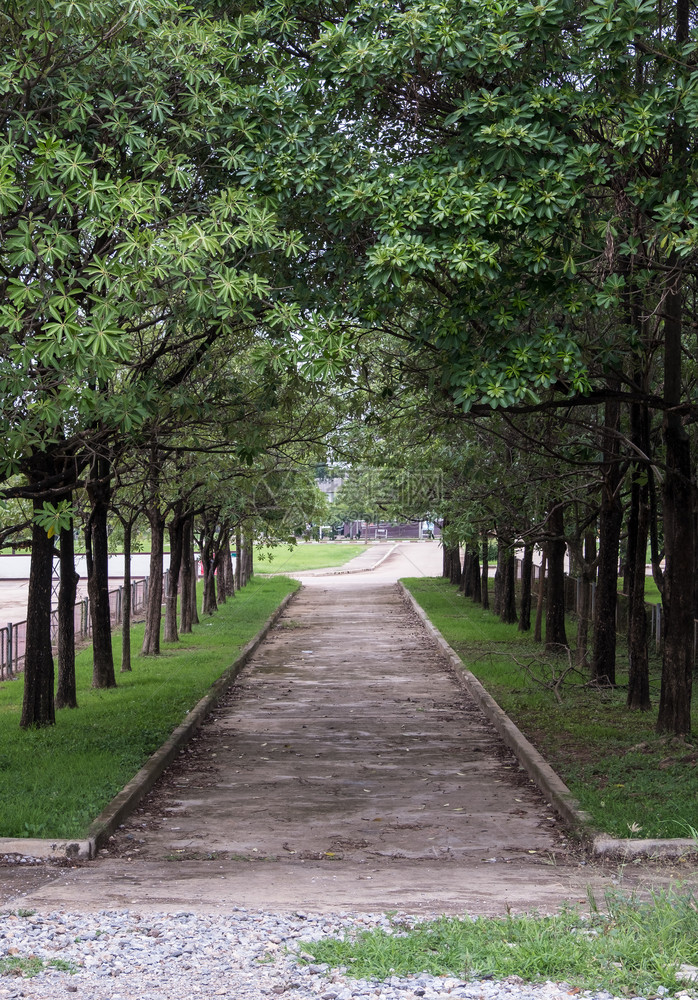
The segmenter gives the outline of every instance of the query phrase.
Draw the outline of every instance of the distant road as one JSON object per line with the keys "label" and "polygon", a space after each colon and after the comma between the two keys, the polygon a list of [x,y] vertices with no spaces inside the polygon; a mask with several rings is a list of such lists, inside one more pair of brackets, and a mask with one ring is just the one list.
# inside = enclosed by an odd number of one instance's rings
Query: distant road
{"label": "distant road", "polygon": [[[30,568],[30,555],[26,554],[0,555],[0,580],[28,580]],[[132,577],[142,577],[148,575],[150,553],[134,553],[131,558],[131,571]],[[123,579],[124,573],[124,555],[118,553],[109,556],[109,577]],[[76,556],[76,569],[82,579],[87,577],[86,560],[85,554]],[[169,553],[164,553],[164,569],[169,569]]]}

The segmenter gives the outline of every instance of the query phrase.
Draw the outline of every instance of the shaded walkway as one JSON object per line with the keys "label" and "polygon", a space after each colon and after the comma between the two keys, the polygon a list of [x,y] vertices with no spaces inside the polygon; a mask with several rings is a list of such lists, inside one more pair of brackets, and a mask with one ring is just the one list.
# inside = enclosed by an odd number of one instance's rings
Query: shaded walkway
{"label": "shaded walkway", "polygon": [[245,906],[488,912],[551,906],[583,894],[591,873],[567,857],[550,810],[477,709],[467,702],[418,618],[405,606],[394,585],[397,577],[438,574],[442,554],[437,544],[403,544],[373,573],[307,577],[304,588],[250,662],[236,688],[118,836],[114,846],[121,856],[103,858],[30,896],[33,905],[174,907],[185,905],[212,908]]}
{"label": "shaded walkway", "polygon": [[361,586],[307,587],[296,599],[246,671],[224,710],[219,712],[160,801],[169,818],[144,846],[148,857],[207,850],[233,855],[294,856],[307,859],[442,858],[482,857],[555,848],[557,840],[540,797],[476,708],[467,703],[419,622],[391,586],[364,579]]}

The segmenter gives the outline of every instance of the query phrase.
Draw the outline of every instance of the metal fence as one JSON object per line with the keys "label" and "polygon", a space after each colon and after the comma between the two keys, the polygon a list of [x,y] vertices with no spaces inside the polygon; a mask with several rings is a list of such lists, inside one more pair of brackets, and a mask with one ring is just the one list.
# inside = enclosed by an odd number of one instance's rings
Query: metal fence
{"label": "metal fence", "polygon": [[[10,679],[23,671],[27,632],[27,620],[17,623],[9,623],[0,629],[0,680]],[[92,631],[89,598],[84,598],[74,605],[75,641],[85,641],[90,638]],[[143,612],[147,602],[148,588],[148,577],[136,580],[131,583],[131,613],[134,617]],[[123,604],[124,586],[109,591],[110,620],[112,629],[122,624],[123,617]],[[51,640],[54,647],[57,641],[58,627],[58,613],[53,609],[51,617]],[[169,582],[169,570],[163,575],[163,596],[167,593]]]}
{"label": "metal fence", "polygon": [[[645,603],[648,625],[648,634],[650,641],[654,641],[656,650],[659,654],[663,638],[663,611],[661,603],[655,604]],[[583,583],[581,579],[565,575],[565,603],[567,611],[575,614],[582,601],[582,591]],[[629,599],[627,595],[619,593],[616,606],[616,626],[618,633],[627,634],[629,615]],[[537,596],[539,586],[541,567],[534,564],[532,571],[532,591]],[[693,653],[694,663],[698,662],[698,619],[694,623],[694,632]],[[596,583],[591,583],[590,615],[593,616],[596,594]],[[516,578],[519,582],[522,578],[522,560],[516,559]]]}

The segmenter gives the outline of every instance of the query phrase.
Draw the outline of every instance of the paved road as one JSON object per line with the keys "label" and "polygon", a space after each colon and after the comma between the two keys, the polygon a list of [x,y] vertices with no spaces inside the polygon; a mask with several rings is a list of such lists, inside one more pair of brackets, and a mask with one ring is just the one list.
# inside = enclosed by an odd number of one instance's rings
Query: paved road
{"label": "paved road", "polygon": [[[71,909],[112,906],[227,908],[236,905],[278,908],[495,912],[536,907],[542,910],[585,895],[585,884],[607,885],[613,872],[592,872],[568,855],[554,815],[476,708],[467,701],[417,617],[402,601],[394,584],[397,577],[438,574],[441,556],[437,544],[404,544],[372,572],[306,576],[303,589],[245,670],[241,681],[136,815],[118,835],[111,853],[82,869],[69,872],[27,897],[33,906]],[[376,549],[361,557],[364,564],[376,561]]]}

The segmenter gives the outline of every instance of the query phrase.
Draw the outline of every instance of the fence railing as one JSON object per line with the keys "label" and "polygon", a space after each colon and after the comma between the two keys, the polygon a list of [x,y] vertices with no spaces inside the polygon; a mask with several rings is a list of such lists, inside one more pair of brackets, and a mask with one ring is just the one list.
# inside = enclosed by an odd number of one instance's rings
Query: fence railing
{"label": "fence railing", "polygon": [[[27,632],[27,620],[16,623],[10,623],[0,628],[0,680],[12,679],[19,673],[23,672]],[[76,602],[74,608],[75,641],[87,641],[92,633],[89,597]],[[131,584],[131,614],[134,618],[144,610],[147,602],[149,577],[134,580]],[[112,630],[122,624],[124,586],[109,591],[110,620]],[[58,612],[54,609],[51,616],[51,641],[55,651],[58,632]],[[169,587],[169,569],[163,575],[163,597],[167,595]]]}
{"label": "fence railing", "polygon": [[[656,604],[644,603],[647,616],[649,641],[654,641],[656,650],[660,653],[663,636],[663,611],[661,603]],[[567,612],[576,614],[582,602],[583,580],[565,575],[565,606]],[[629,618],[630,599],[627,595],[618,593],[616,607],[616,631],[622,634],[627,633]],[[532,593],[537,596],[539,588],[541,567],[535,564],[532,568]],[[694,622],[693,661],[698,663],[698,619]],[[592,583],[590,589],[590,615],[593,616],[596,596],[596,584]],[[522,580],[522,560],[516,558],[516,581]]]}

